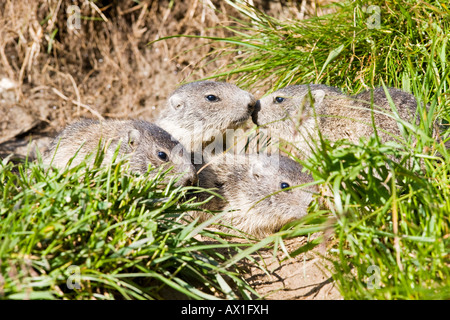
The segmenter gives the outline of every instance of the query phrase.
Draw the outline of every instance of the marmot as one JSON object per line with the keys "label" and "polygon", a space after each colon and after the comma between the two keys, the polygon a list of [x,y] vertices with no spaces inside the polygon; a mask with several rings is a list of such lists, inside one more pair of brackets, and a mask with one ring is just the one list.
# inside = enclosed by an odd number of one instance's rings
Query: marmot
{"label": "marmot", "polygon": [[[277,231],[287,223],[301,218],[307,214],[307,209],[313,197],[313,193],[317,192],[317,187],[313,184],[303,187],[297,187],[314,181],[311,175],[302,172],[302,165],[289,158],[281,155],[253,154],[241,154],[233,155],[228,153],[212,157],[208,163],[202,167],[198,166],[198,182],[199,186],[207,189],[212,188],[215,193],[222,195],[223,199],[216,196],[203,205],[205,209],[216,211],[226,211],[221,219],[224,223],[260,238]],[[200,217],[200,221],[204,221],[211,216],[203,212],[194,214]],[[203,201],[212,195],[204,191],[198,198]]]}
{"label": "marmot", "polygon": [[[259,104],[252,117],[253,121],[262,127],[263,132],[273,137],[292,144],[299,149],[299,156],[306,159],[311,153],[311,148],[318,139],[317,132],[317,127],[324,136],[333,141],[345,138],[354,143],[358,143],[360,137],[367,137],[373,134],[371,104],[371,92],[367,91],[353,97],[346,96],[338,89],[319,84],[312,84],[308,85],[291,85],[276,91],[259,100]],[[386,114],[392,115],[393,113],[385,94],[383,88],[376,88],[373,93],[374,100],[373,109],[373,116],[377,130],[382,142],[393,139],[393,136],[400,136],[399,122]],[[416,114],[417,102],[413,95],[394,88],[389,88],[389,93],[397,109],[399,118],[410,123]],[[317,118],[315,118],[310,97],[312,100]],[[418,125],[418,118],[416,117],[416,121]]]}
{"label": "marmot", "polygon": [[180,141],[188,151],[199,153],[208,145],[212,146],[211,142],[218,138],[222,141],[215,141],[216,146],[213,146],[219,151],[224,150],[224,142],[223,137],[227,129],[235,129],[240,127],[250,118],[255,106],[257,100],[252,94],[239,88],[235,85],[226,82],[204,81],[199,81],[182,85],[171,94],[168,99],[166,108],[162,111],[156,123]]}
{"label": "marmot", "polygon": [[134,172],[143,174],[147,172],[149,164],[155,167],[173,167],[172,173],[182,174],[175,185],[191,185],[197,182],[197,177],[195,168],[191,162],[189,154],[171,135],[155,124],[140,120],[107,120],[101,121],[89,119],[84,119],[69,125],[54,138],[43,155],[43,163],[61,168],[65,167],[70,159],[78,152],[70,166],[78,165],[87,155],[97,151],[101,140],[103,148],[107,146],[103,163],[110,162],[120,142],[118,157],[129,155],[130,169]]}

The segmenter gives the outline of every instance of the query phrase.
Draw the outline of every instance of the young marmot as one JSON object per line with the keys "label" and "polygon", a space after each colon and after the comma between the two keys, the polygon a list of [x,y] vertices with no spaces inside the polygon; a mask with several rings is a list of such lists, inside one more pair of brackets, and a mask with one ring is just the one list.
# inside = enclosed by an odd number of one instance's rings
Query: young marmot
{"label": "young marmot", "polygon": [[175,185],[191,185],[197,181],[196,171],[191,162],[189,154],[180,143],[164,130],[156,125],[142,120],[108,120],[100,121],[88,119],[84,119],[69,125],[54,138],[43,155],[43,164],[64,168],[72,158],[71,166],[75,166],[84,160],[87,155],[96,153],[101,140],[101,148],[106,148],[103,163],[110,163],[120,142],[118,157],[128,156],[131,171],[143,174],[147,172],[149,165],[156,167],[173,167],[172,173],[182,174]]}
{"label": "young marmot", "polygon": [[[285,87],[270,94],[261,99],[257,109],[252,116],[253,121],[260,126],[264,133],[274,138],[290,143],[299,149],[299,154],[303,159],[311,154],[311,148],[318,139],[318,129],[326,137],[332,141],[345,138],[354,143],[358,143],[360,137],[367,137],[373,134],[371,95],[371,91],[366,91],[355,97],[350,97],[343,94],[338,89],[319,84],[295,85]],[[400,127],[402,122],[398,122],[382,88],[376,88],[373,93],[373,118],[378,134],[383,142],[401,135]],[[417,124],[419,119],[416,114],[417,102],[413,95],[397,89],[389,88],[389,93],[396,107],[399,119],[410,123],[414,118]]]}
{"label": "young marmot", "polygon": [[226,133],[227,129],[236,129],[240,127],[250,118],[256,104],[256,100],[253,95],[232,84],[224,82],[206,81],[199,81],[186,84],[181,86],[177,89],[169,96],[166,107],[162,112],[156,123],[172,135],[185,146],[188,151],[195,153],[200,153],[207,147],[212,151],[221,151],[225,149],[226,139],[231,137],[223,137]]}
{"label": "young marmot", "polygon": [[[313,183],[313,177],[302,172],[302,166],[290,158],[283,156],[271,156],[264,154],[224,154],[213,157],[205,166],[198,166],[199,187],[208,188],[213,188],[223,199],[216,196],[204,205],[205,209],[225,212],[221,219],[226,224],[258,237],[263,237],[277,231],[287,223],[301,218],[307,214],[307,209],[317,188]],[[195,215],[200,215],[200,222],[211,216],[202,212]],[[205,192],[198,197],[203,201],[212,195]],[[300,186],[306,184],[310,185]]]}

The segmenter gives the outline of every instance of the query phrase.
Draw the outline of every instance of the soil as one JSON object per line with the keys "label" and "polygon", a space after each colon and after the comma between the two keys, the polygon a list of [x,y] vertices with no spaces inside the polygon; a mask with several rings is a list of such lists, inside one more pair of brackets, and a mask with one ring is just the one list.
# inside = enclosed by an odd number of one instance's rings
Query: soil
{"label": "soil", "polygon": [[[36,147],[42,152],[52,137],[66,125],[82,117],[129,118],[154,120],[165,103],[165,99],[180,83],[199,79],[216,74],[234,57],[225,53],[226,47],[222,44],[203,39],[176,38],[150,43],[163,37],[183,34],[222,37],[230,35],[229,31],[219,27],[236,24],[230,16],[242,18],[236,10],[224,1],[199,0],[189,1],[95,1],[31,0],[25,1],[5,0],[0,2],[0,159],[9,156],[18,159],[35,156]],[[248,280],[266,299],[341,299],[332,281],[324,259],[315,251],[282,261],[282,252],[274,259],[271,251],[261,251],[259,259],[264,259],[270,274],[266,274],[256,267],[249,268]],[[317,0],[301,1],[256,1],[251,1],[258,9],[281,19],[288,18],[302,19],[320,10],[319,4],[329,2]],[[299,242],[306,240],[297,238],[286,242],[288,250],[297,248]],[[257,97],[261,96],[263,88],[243,88],[249,90]],[[220,79],[233,82],[233,78]],[[79,15],[71,15],[74,9]]]}
{"label": "soil", "polygon": [[[285,253],[279,250],[274,258],[273,249],[260,250],[258,255],[254,254],[253,256],[260,264],[264,263],[266,271],[269,271],[269,275],[259,268],[252,266],[245,277],[248,282],[262,296],[266,299],[273,300],[338,300],[342,298],[331,276],[332,265],[326,258],[326,253],[318,247],[305,253],[300,254],[295,257],[286,257]],[[286,240],[285,245],[288,252],[292,252],[300,246],[306,243],[306,238],[302,237]]]}

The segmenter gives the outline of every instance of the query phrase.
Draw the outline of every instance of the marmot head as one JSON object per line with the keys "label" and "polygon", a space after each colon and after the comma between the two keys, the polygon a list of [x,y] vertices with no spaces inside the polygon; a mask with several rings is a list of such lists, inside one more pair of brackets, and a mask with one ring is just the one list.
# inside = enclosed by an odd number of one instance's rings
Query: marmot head
{"label": "marmot head", "polygon": [[[43,156],[43,164],[64,168],[70,160],[72,167],[82,162],[87,155],[96,153],[101,142],[105,152],[103,163],[111,162],[119,144],[118,158],[126,157],[132,172],[143,174],[147,172],[150,165],[156,168],[173,168],[169,175],[181,174],[175,185],[193,185],[197,180],[196,171],[190,160],[190,155],[177,140],[164,130],[156,125],[145,121],[137,120],[108,120],[100,121],[89,119],[84,119],[71,124],[61,131],[55,139],[51,142]],[[156,175],[159,170],[152,170],[149,175]]]}
{"label": "marmot head", "polygon": [[200,81],[186,84],[181,86],[172,93],[168,99],[166,108],[162,113],[157,123],[171,134],[189,149],[191,143],[199,143],[203,144],[212,140],[215,136],[224,134],[227,129],[235,129],[244,124],[250,117],[255,108],[256,100],[253,95],[245,91],[230,83],[209,81]]}
{"label": "marmot head", "polygon": [[193,185],[197,180],[196,170],[191,162],[190,154],[186,151],[182,145],[167,132],[158,126],[149,122],[134,120],[132,123],[133,128],[127,131],[126,135],[127,143],[122,142],[121,149],[124,154],[131,154],[130,159],[130,167],[132,171],[138,172],[143,174],[147,172],[149,165],[158,168],[168,168],[173,167],[171,174],[181,175],[175,185]]}
{"label": "marmot head", "polygon": [[325,97],[343,95],[338,89],[319,84],[312,84],[308,85],[293,85],[282,88],[269,94],[258,101],[258,107],[251,116],[255,124],[263,126],[269,126],[276,125],[276,122],[285,121],[291,119],[294,121],[304,116],[309,116],[312,112],[312,105],[317,109],[322,108]]}
{"label": "marmot head", "polygon": [[[228,210],[222,218],[231,225],[239,229],[259,237],[266,236],[278,230],[287,223],[301,218],[306,215],[308,206],[312,200],[313,193],[317,191],[317,187],[313,185],[303,187],[302,185],[315,181],[309,174],[302,172],[302,165],[287,157],[279,155],[275,156],[270,156],[263,154],[252,154],[248,155],[225,155],[223,162],[212,163],[211,168],[205,167],[206,173],[199,172],[199,178],[200,184],[205,184],[209,187],[215,187],[217,193],[223,196],[225,200],[213,202],[217,207],[211,210]],[[208,179],[212,180],[206,183],[201,179]]]}
{"label": "marmot head", "polygon": [[[284,144],[284,142],[297,144],[298,140],[305,141],[309,141],[315,135],[316,121],[314,117],[314,110],[318,118],[322,122],[321,115],[328,115],[330,102],[336,99],[349,99],[338,90],[338,89],[319,84],[311,84],[309,85],[291,85],[273,92],[260,99],[258,102],[257,107],[252,115],[252,119],[254,123],[260,126],[262,132],[266,135],[271,138],[272,143],[279,143]],[[306,144],[300,148],[303,152],[309,149]],[[283,148],[289,148],[289,145],[284,145]]]}

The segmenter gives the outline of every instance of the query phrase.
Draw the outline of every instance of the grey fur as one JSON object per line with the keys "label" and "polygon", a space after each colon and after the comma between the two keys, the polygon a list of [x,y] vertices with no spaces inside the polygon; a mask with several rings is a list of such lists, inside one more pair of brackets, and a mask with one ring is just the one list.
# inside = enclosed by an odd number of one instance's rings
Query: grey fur
{"label": "grey fur", "polygon": [[[106,148],[103,163],[110,163],[120,141],[119,157],[129,155],[129,163],[132,171],[143,174],[147,172],[149,164],[155,167],[174,167],[171,172],[178,174],[183,173],[182,177],[178,180],[177,185],[188,185],[196,182],[197,178],[196,172],[189,155],[179,142],[163,129],[154,124],[140,120],[108,120],[100,121],[88,119],[84,119],[69,125],[54,138],[43,155],[43,163],[61,168],[65,167],[70,159],[75,156],[76,152],[80,149],[71,166],[77,165],[88,155],[97,151],[100,141],[102,142],[102,148]],[[158,152],[164,152],[168,157],[166,161],[158,157]]]}
{"label": "grey fur", "polygon": [[[216,192],[225,199],[215,197],[204,205],[207,210],[225,211],[222,218],[224,222],[246,232],[258,237],[264,237],[278,230],[287,223],[305,216],[313,194],[317,189],[315,185],[302,188],[294,188],[282,191],[281,183],[286,182],[292,187],[314,181],[311,176],[302,172],[302,166],[296,162],[284,156],[276,157],[263,154],[255,154],[239,155],[225,154],[213,157],[203,168],[198,167],[199,185],[205,188],[214,188]],[[201,201],[211,196],[208,192],[200,195]],[[201,221],[208,218],[208,214],[200,213]]]}

